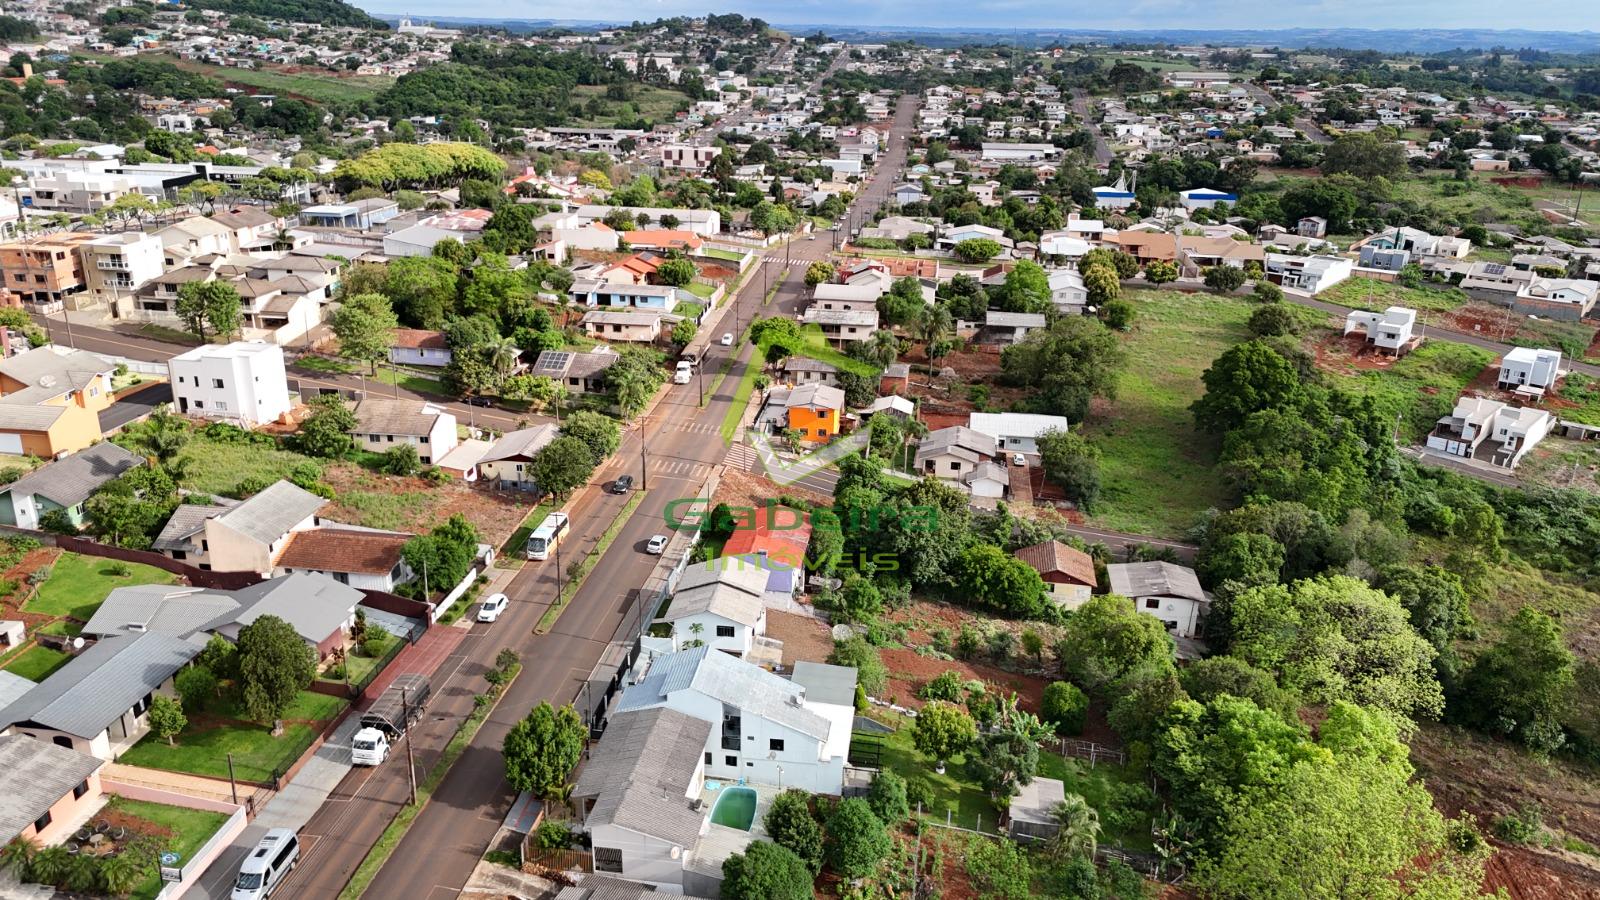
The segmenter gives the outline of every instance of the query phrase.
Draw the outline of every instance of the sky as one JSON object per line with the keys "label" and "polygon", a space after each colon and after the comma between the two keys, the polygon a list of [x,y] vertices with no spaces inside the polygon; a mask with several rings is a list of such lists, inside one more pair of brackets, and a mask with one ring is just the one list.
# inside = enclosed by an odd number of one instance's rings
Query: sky
{"label": "sky", "polygon": [[1117,3],[1035,0],[755,0],[742,3],[709,3],[705,0],[590,0],[582,4],[533,3],[526,0],[453,0],[449,4],[414,0],[355,0],[356,4],[372,12],[411,15],[423,20],[432,15],[516,19],[571,19],[627,21],[734,11],[780,24],[810,23],[952,27],[1067,27],[1093,29],[1350,27],[1355,28],[1482,28],[1573,31],[1600,30],[1600,4],[1590,0],[1522,0],[1513,4],[1500,0],[1413,0],[1409,3],[1374,0],[1123,0]]}

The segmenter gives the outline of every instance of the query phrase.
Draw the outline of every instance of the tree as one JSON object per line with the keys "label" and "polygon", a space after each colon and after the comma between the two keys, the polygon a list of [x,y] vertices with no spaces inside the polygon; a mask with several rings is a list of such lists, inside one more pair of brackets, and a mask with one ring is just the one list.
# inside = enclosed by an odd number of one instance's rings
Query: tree
{"label": "tree", "polygon": [[765,237],[770,237],[774,234],[791,231],[795,227],[796,221],[794,214],[788,207],[763,201],[752,209],[749,220],[752,226],[761,231]]}
{"label": "tree", "polygon": [[1068,682],[1053,682],[1044,689],[1040,716],[1054,727],[1059,735],[1079,735],[1082,731],[1089,702],[1087,696],[1076,686]]}
{"label": "tree", "polygon": [[596,462],[589,446],[577,437],[558,437],[535,454],[527,467],[527,473],[540,489],[563,501],[571,492],[585,483],[594,470]]}
{"label": "tree", "polygon": [[239,671],[245,709],[253,720],[263,722],[278,719],[301,691],[311,684],[316,668],[316,653],[287,621],[268,613],[240,629],[237,644]]}
{"label": "tree", "polygon": [[1224,433],[1238,427],[1249,415],[1261,410],[1287,407],[1297,401],[1303,389],[1303,379],[1289,362],[1265,342],[1255,340],[1236,345],[1223,353],[1201,376],[1207,392],[1190,406],[1200,429],[1214,433]]}
{"label": "tree", "polygon": [[1403,172],[1407,163],[1404,148],[1396,142],[1381,139],[1373,133],[1351,132],[1340,136],[1324,148],[1321,170],[1325,175],[1348,174],[1364,180],[1380,177],[1393,177]]}
{"label": "tree", "polygon": [[1272,674],[1232,655],[1218,655],[1199,660],[1180,671],[1180,680],[1186,694],[1197,703],[1206,704],[1220,696],[1227,695],[1252,701],[1261,709],[1277,713],[1287,721],[1292,721],[1299,705],[1293,694],[1280,688]]}
{"label": "tree", "polygon": [[887,670],[875,648],[859,635],[853,635],[846,639],[836,642],[828,660],[829,664],[856,669],[858,683],[864,690],[872,694],[881,694],[887,684]]}
{"label": "tree", "polygon": [[965,868],[972,881],[972,886],[984,900],[1029,900],[1037,895],[1032,889],[1032,867],[1028,857],[1013,840],[1001,837],[992,839],[983,835],[973,834],[968,836],[965,854]]}
{"label": "tree", "polygon": [[1204,282],[1207,287],[1222,293],[1231,293],[1242,287],[1247,279],[1247,275],[1242,268],[1225,265],[1217,265],[1206,269],[1204,276]]}
{"label": "tree", "polygon": [[826,828],[828,836],[826,858],[831,869],[845,879],[855,879],[871,875],[892,848],[892,840],[883,822],[879,820],[866,800],[859,798],[849,798],[840,802],[828,818]]}
{"label": "tree", "polygon": [[1451,643],[1473,625],[1469,599],[1461,578],[1458,574],[1436,565],[1413,566],[1395,565],[1381,571],[1378,585],[1385,593],[1398,600],[1405,607],[1411,625],[1442,654],[1451,650]]}
{"label": "tree", "polygon": [[213,634],[209,639],[195,660],[195,666],[207,669],[220,680],[236,680],[239,676],[239,664],[237,647],[221,635]]}
{"label": "tree", "polygon": [[1269,337],[1296,333],[1298,329],[1296,319],[1285,303],[1268,303],[1254,309],[1247,322],[1247,326],[1251,333],[1259,337]]}
{"label": "tree", "polygon": [[1147,666],[1160,671],[1173,669],[1174,642],[1159,620],[1136,610],[1129,600],[1111,595],[1098,595],[1068,617],[1056,650],[1066,672],[1078,684],[1092,694],[1101,694],[1113,683],[1129,672]]}
{"label": "tree", "polygon": [[788,849],[768,841],[753,841],[740,853],[736,853],[727,858],[723,864],[721,894],[729,900],[811,900],[813,896],[813,875],[802,860]]}
{"label": "tree", "polygon": [[953,251],[959,260],[966,263],[975,264],[987,262],[999,254],[1002,248],[998,242],[988,238],[970,238],[955,244]]}
{"label": "tree", "polygon": [[1277,303],[1283,300],[1284,294],[1280,286],[1264,279],[1257,279],[1252,292],[1252,298],[1261,303]]}
{"label": "tree", "polygon": [[422,256],[397,259],[387,264],[383,292],[394,300],[394,307],[401,321],[407,326],[437,330],[443,327],[456,302],[459,276],[455,265],[448,260],[437,256]]}
{"label": "tree", "polygon": [[820,284],[831,281],[836,274],[834,266],[825,260],[813,261],[808,267],[804,277],[804,283],[809,287],[815,287]]}
{"label": "tree", "polygon": [[190,711],[201,711],[217,696],[218,680],[209,669],[199,664],[186,667],[177,674],[174,686],[182,700],[183,708]]}
{"label": "tree", "polygon": [[1056,430],[1040,434],[1036,442],[1046,477],[1064,489],[1069,498],[1085,511],[1091,511],[1097,500],[1101,486],[1099,473],[1100,451],[1086,440],[1080,433]]}
{"label": "tree", "polygon": [[1084,284],[1089,302],[1096,305],[1102,305],[1120,297],[1121,284],[1114,269],[1108,265],[1096,263],[1081,270],[1081,277]]}
{"label": "tree", "polygon": [[557,708],[546,702],[541,702],[509,730],[503,744],[507,781],[516,789],[546,800],[559,798],[568,776],[577,764],[582,753],[586,736],[586,730],[578,714],[570,705]]}
{"label": "tree", "polygon": [[1053,310],[1052,296],[1048,274],[1036,263],[1029,260],[1020,260],[1005,276],[1003,283],[993,297],[1005,311],[1040,314]]}
{"label": "tree", "polygon": [[1081,421],[1085,417],[1091,397],[1114,398],[1120,369],[1126,360],[1126,352],[1117,336],[1096,319],[1081,317],[1060,317],[1046,328],[1032,332],[1020,343],[1008,347],[1002,352],[1001,364],[1004,380],[1009,384],[1029,389],[1028,404],[1032,411],[1064,416],[1073,421]]}
{"label": "tree", "polygon": [[1022,618],[1036,617],[1042,613],[1045,603],[1045,584],[1035,569],[993,544],[975,543],[965,549],[958,558],[954,567],[955,583],[959,595],[1006,615]]}
{"label": "tree", "polygon": [[331,327],[340,342],[340,355],[346,358],[369,362],[371,374],[376,375],[378,361],[388,360],[394,341],[394,333],[399,324],[390,299],[378,293],[365,293],[345,298],[332,316]]}
{"label": "tree", "polygon": [[763,822],[772,841],[794,853],[805,865],[813,876],[820,873],[823,861],[824,837],[822,828],[811,811],[809,793],[798,789],[787,789],[773,799]]}
{"label": "tree", "polygon": [[1144,271],[1145,281],[1155,285],[1159,285],[1176,281],[1179,275],[1176,265],[1172,262],[1161,260],[1155,260],[1146,264]]}
{"label": "tree", "polygon": [[175,746],[175,736],[188,725],[181,703],[168,696],[156,693],[152,698],[148,713],[148,717],[153,731],[159,736],[167,740],[169,746]]}
{"label": "tree", "polygon": [[1509,622],[1501,639],[1475,660],[1465,675],[1459,715],[1465,720],[1487,730],[1513,737],[1539,752],[1554,752],[1565,743],[1560,723],[1570,707],[1575,681],[1575,658],[1565,643],[1560,623],[1531,607],[1523,607]]}
{"label": "tree", "polygon": [[1057,829],[1045,842],[1045,854],[1060,862],[1079,857],[1093,859],[1097,847],[1101,824],[1098,812],[1079,794],[1069,792],[1050,812]]}
{"label": "tree", "polygon": [[354,442],[349,433],[356,427],[357,421],[353,412],[338,394],[323,394],[313,399],[310,404],[313,411],[302,424],[296,438],[297,448],[308,455],[331,459],[344,458],[353,448]]}
{"label": "tree", "polygon": [[415,446],[409,443],[401,443],[390,448],[382,454],[381,469],[387,474],[399,477],[413,476],[419,473],[421,469],[420,457]]}
{"label": "tree", "polygon": [[670,338],[673,344],[681,348],[692,342],[697,333],[697,324],[691,319],[686,318],[674,324],[670,333]]}
{"label": "tree", "polygon": [[1115,299],[1106,302],[1101,306],[1099,311],[1100,317],[1108,328],[1119,331],[1126,331],[1131,325],[1136,315],[1136,309],[1133,304],[1125,300]]}
{"label": "tree", "polygon": [[928,703],[919,713],[913,727],[913,742],[919,752],[934,759],[936,763],[936,770],[942,773],[946,762],[953,756],[964,751],[976,738],[976,727],[971,717],[959,708],[944,702]]}
{"label": "tree", "polygon": [[180,286],[174,309],[176,315],[197,338],[205,339],[207,323],[218,334],[231,334],[238,329],[240,298],[235,288],[228,282],[212,280],[189,282]]}
{"label": "tree", "polygon": [[884,325],[901,326],[914,323],[926,307],[922,296],[920,283],[916,278],[908,276],[896,280],[891,289],[880,296],[875,305]]}
{"label": "tree", "polygon": [[668,259],[658,264],[656,273],[662,284],[679,287],[690,284],[698,273],[694,263],[687,259]]}
{"label": "tree", "polygon": [[877,817],[889,827],[897,826],[909,816],[911,811],[907,795],[907,786],[905,780],[890,769],[880,769],[873,777],[866,796],[867,802]]}
{"label": "tree", "polygon": [[596,465],[616,451],[621,441],[621,428],[616,420],[603,414],[587,410],[580,410],[569,415],[560,428],[560,435],[578,439],[587,446]]}

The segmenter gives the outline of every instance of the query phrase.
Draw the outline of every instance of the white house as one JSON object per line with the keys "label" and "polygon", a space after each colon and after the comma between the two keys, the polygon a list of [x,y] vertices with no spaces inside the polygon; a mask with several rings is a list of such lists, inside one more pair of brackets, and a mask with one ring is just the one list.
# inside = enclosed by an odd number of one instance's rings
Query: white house
{"label": "white house", "polygon": [[1482,461],[1501,468],[1514,468],[1528,451],[1545,437],[1554,426],[1556,420],[1543,410],[1513,407],[1499,401],[1472,396],[1460,397],[1451,414],[1440,418],[1426,440],[1427,449],[1448,455]]}
{"label": "white house", "polygon": [[134,293],[164,273],[164,248],[161,240],[153,234],[133,231],[103,237],[79,246],[86,290],[100,302],[113,303],[124,309],[120,301],[126,298],[130,307]]}
{"label": "white house", "polygon": [[1296,289],[1315,294],[1349,278],[1353,272],[1355,261],[1348,258],[1324,255],[1302,256],[1272,253],[1265,253],[1264,268],[1267,279],[1286,288]]}
{"label": "white house", "polygon": [[454,358],[446,337],[442,332],[422,329],[397,328],[394,333],[394,341],[389,353],[390,362],[397,364],[441,368],[448,367]]}
{"label": "white house", "polygon": [[291,410],[282,348],[269,342],[241,342],[222,345],[202,345],[171,358],[168,364],[175,406],[181,414],[229,420],[248,427],[277,421]]}
{"label": "white house", "polygon": [[1139,562],[1122,564],[1114,563],[1106,566],[1111,593],[1130,598],[1139,612],[1153,616],[1162,621],[1168,631],[1185,638],[1193,638],[1199,635],[1204,617],[1209,609],[1211,597],[1202,590],[1193,569],[1167,562]]}
{"label": "white house", "polygon": [[1362,310],[1353,310],[1347,314],[1343,333],[1347,335],[1356,331],[1363,331],[1366,343],[1396,355],[1403,353],[1412,340],[1417,311],[1408,308],[1391,306],[1381,313]]}
{"label": "white house", "polygon": [[769,573],[763,568],[746,565],[711,566],[699,564],[689,566],[681,576],[668,608],[661,620],[672,625],[674,645],[681,650],[697,641],[714,649],[729,653],[742,659],[749,659],[757,638],[766,633],[766,609],[764,601]]}
{"label": "white house", "polygon": [[805,663],[796,666],[792,679],[786,679],[730,655],[704,646],[655,657],[644,656],[615,708],[615,713],[665,707],[715,724],[704,745],[706,777],[804,789],[811,792],[837,795],[841,792],[854,715],[855,670]]}
{"label": "white house", "polygon": [[1555,350],[1518,347],[1506,353],[1501,362],[1497,382],[1501,388],[1539,396],[1554,386],[1561,375],[1560,367],[1562,354]]}
{"label": "white house", "polygon": [[1038,453],[1036,438],[1049,431],[1067,432],[1069,423],[1066,418],[1060,416],[1018,413],[971,413],[969,419],[969,426],[973,431],[993,438],[998,454],[1018,453]]}
{"label": "white house", "polygon": [[1589,314],[1600,295],[1600,282],[1581,279],[1541,278],[1536,277],[1519,287],[1512,308],[1514,312],[1524,315],[1532,315],[1567,321],[1575,321]]}
{"label": "white house", "polygon": [[1091,249],[1087,241],[1075,236],[1069,232],[1064,230],[1042,233],[1039,238],[1039,255],[1043,258],[1058,258],[1062,260],[1074,261],[1082,257]]}
{"label": "white house", "polygon": [[352,408],[358,422],[351,432],[360,448],[376,453],[384,453],[398,443],[409,443],[415,446],[421,462],[428,465],[441,458],[458,444],[457,419],[453,414],[426,401],[368,397],[355,403]]}

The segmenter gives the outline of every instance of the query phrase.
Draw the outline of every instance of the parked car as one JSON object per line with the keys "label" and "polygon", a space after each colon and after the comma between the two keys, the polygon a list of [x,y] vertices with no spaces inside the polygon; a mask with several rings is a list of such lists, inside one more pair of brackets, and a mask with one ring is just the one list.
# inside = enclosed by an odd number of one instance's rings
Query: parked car
{"label": "parked car", "polygon": [[658,534],[651,537],[647,543],[646,548],[646,552],[651,555],[661,555],[664,551],[668,543],[669,539],[668,535]]}
{"label": "parked car", "polygon": [[612,483],[611,492],[617,494],[624,494],[631,490],[635,479],[630,475],[621,475]]}
{"label": "parked car", "polygon": [[508,606],[508,597],[502,593],[496,593],[487,598],[480,606],[477,616],[477,621],[488,623],[496,621]]}
{"label": "parked car", "polygon": [[494,407],[494,402],[492,398],[475,396],[463,399],[463,401],[466,405],[478,407]]}
{"label": "parked car", "polygon": [[734,341],[734,334],[730,332],[724,334],[719,341],[722,346],[731,346]]}
{"label": "parked car", "polygon": [[1022,467],[1027,465],[1027,461],[1023,453],[1015,453],[1012,458],[1012,462],[1014,466]]}

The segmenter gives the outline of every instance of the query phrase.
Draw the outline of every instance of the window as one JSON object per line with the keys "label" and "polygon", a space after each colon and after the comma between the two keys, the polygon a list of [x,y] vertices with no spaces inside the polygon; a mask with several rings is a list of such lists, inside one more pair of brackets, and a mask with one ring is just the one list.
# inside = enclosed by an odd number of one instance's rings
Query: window
{"label": "window", "polygon": [[780,752],[784,751],[784,747],[785,741],[782,739],[769,739],[769,750],[772,751]]}
{"label": "window", "polygon": [[88,780],[84,780],[75,787],[72,792],[74,799],[82,798],[89,790]]}
{"label": "window", "polygon": [[735,630],[734,626],[728,625],[718,625],[716,628],[716,636],[730,638],[735,636]]}
{"label": "window", "polygon": [[1147,598],[1145,601],[1145,609],[1155,609],[1159,608],[1159,598]]}
{"label": "window", "polygon": [[64,747],[69,749],[73,749],[73,742],[71,738],[66,736],[58,735],[53,738],[52,741],[55,745]]}
{"label": "window", "polygon": [[593,855],[594,867],[597,872],[622,873],[622,852],[620,848],[597,847],[593,847]]}
{"label": "window", "polygon": [[172,558],[176,560],[184,560],[187,556],[186,551],[178,550],[172,550]]}
{"label": "window", "polygon": [[387,438],[387,442],[392,443],[393,443],[394,439],[394,435],[388,435]]}
{"label": "window", "polygon": [[196,409],[204,408],[204,401],[199,400],[195,400],[194,405]]}
{"label": "window", "polygon": [[213,387],[217,389],[221,389],[225,387],[224,379],[217,379],[213,378]]}
{"label": "window", "polygon": [[226,402],[217,401],[215,405],[215,408],[220,411],[226,411],[228,408]]}
{"label": "window", "polygon": [[47,810],[42,816],[33,823],[36,832],[41,832],[49,826],[52,821],[52,814]]}
{"label": "window", "polygon": [[736,756],[730,756],[725,756],[725,765],[732,767],[738,765],[738,761]]}
{"label": "window", "polygon": [[430,440],[428,436],[424,435],[419,438],[420,443],[425,444],[429,444]]}
{"label": "window", "polygon": [[706,765],[711,765],[713,761],[713,756],[711,752],[707,751],[704,755],[704,761]]}

